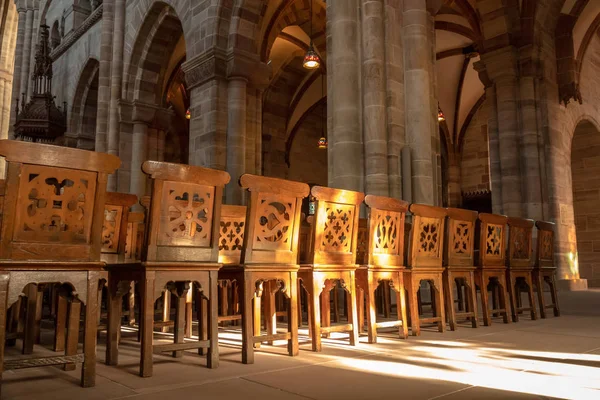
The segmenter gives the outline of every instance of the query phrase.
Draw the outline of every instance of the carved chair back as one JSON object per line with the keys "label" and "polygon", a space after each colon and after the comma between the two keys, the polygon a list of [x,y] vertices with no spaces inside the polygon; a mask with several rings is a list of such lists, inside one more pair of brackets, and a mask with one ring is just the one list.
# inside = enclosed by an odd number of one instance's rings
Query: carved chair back
{"label": "carved chair back", "polygon": [[478,261],[478,265],[483,268],[506,267],[506,232],[507,216],[484,213],[480,213],[478,217],[478,233],[477,237]]}
{"label": "carved chair back", "polygon": [[533,263],[532,238],[535,221],[528,219],[509,217],[507,223],[509,228],[508,235],[508,268],[533,268]]}
{"label": "carved chair back", "polygon": [[154,161],[145,161],[141,168],[152,180],[152,193],[150,201],[146,245],[142,257],[143,261],[175,262],[218,263],[219,230],[223,189],[230,179],[228,172],[200,167]]}
{"label": "carved chair back", "polygon": [[104,219],[102,235],[102,252],[101,259],[106,262],[111,263],[117,262],[125,260],[126,252],[126,244],[130,207],[137,202],[137,196],[130,194],[107,192],[104,213]]}
{"label": "carved chair back", "polygon": [[240,186],[250,191],[249,206],[247,212],[247,221],[242,254],[243,263],[248,266],[270,264],[298,265],[298,240],[299,236],[302,200],[309,194],[309,185],[302,183],[248,174],[244,174],[240,179]]}
{"label": "carved chair back", "polygon": [[474,259],[475,255],[474,249],[475,245],[475,230],[478,213],[474,211],[454,208],[447,208],[447,229],[446,242],[444,254],[444,265],[452,267],[472,267],[476,264]]}
{"label": "carved chair back", "polygon": [[382,196],[366,195],[365,202],[369,208],[369,226],[367,236],[367,263],[372,266],[391,267],[404,267],[404,237],[405,217],[408,210],[409,204],[404,201]]}
{"label": "carved chair back", "polygon": [[126,242],[125,251],[125,262],[141,261],[142,248],[144,240],[145,230],[145,215],[141,212],[130,212],[128,217]]}
{"label": "carved chair back", "polygon": [[316,186],[310,190],[316,201],[315,223],[313,225],[313,247],[309,257],[309,264],[328,265],[338,265],[355,266],[360,206],[364,199],[364,193]]}
{"label": "carved chair back", "polygon": [[219,263],[233,265],[239,265],[241,261],[241,257],[244,239],[244,234],[246,222],[246,206],[222,205],[221,213],[220,226],[219,253]]}
{"label": "carved chair back", "polygon": [[120,159],[116,156],[76,149],[26,142],[7,140],[0,140],[0,156],[6,157],[7,173],[2,230],[0,237],[0,259],[9,260],[82,261],[100,261],[107,177],[120,166]]}
{"label": "carved chair back", "polygon": [[535,224],[538,230],[537,241],[537,250],[535,267],[539,268],[556,268],[554,261],[554,236],[555,224],[551,222],[537,221]]}
{"label": "carved chair back", "polygon": [[418,204],[411,204],[410,211],[413,215],[412,229],[410,235],[410,249],[408,257],[408,266],[413,269],[426,268],[442,268],[443,264],[444,231],[445,219],[447,213],[445,209],[437,207]]}
{"label": "carved chair back", "polygon": [[360,265],[367,265],[369,262],[368,252],[369,250],[369,224],[368,219],[364,218],[360,218],[358,224],[357,245],[356,252],[357,256],[356,259],[356,263]]}

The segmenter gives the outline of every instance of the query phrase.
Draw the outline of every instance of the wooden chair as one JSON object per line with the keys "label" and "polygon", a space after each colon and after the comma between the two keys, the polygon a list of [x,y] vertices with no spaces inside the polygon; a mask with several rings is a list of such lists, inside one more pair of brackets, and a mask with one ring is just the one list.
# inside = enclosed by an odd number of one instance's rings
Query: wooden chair
{"label": "wooden chair", "polygon": [[[81,383],[84,387],[95,386],[95,374],[98,313],[98,291],[100,284],[106,277],[100,257],[102,244],[102,230],[107,177],[119,167],[120,159],[111,155],[55,146],[8,140],[0,140],[0,156],[6,157],[8,168],[4,197],[2,230],[0,236],[0,342],[4,344],[6,325],[6,310],[17,301],[25,286],[29,285],[29,302],[36,302],[35,296],[30,296],[43,284],[61,284],[61,295],[68,297],[72,313],[78,315],[81,304],[85,306],[84,354],[71,353],[68,348],[65,355],[40,358],[23,358],[16,360],[4,361],[4,345],[0,346],[0,375],[3,370],[76,363],[83,363]],[[24,343],[32,348],[23,348],[26,354],[32,352],[36,312],[27,314]],[[69,332],[78,332],[79,317],[76,330],[74,326]]]}
{"label": "wooden chair", "polygon": [[[476,235],[477,240],[478,258],[478,267],[475,273],[475,282],[479,286],[481,293],[481,299],[483,315],[483,321],[485,326],[490,326],[492,322],[492,313],[497,314],[501,314],[505,323],[510,323],[510,315],[511,313],[506,276],[506,231],[507,217],[500,215],[480,213],[478,217],[478,235]],[[497,287],[492,287],[492,294],[496,290],[499,297],[499,308],[489,306],[488,285],[490,282]]]}
{"label": "wooden chair", "polygon": [[[475,231],[477,212],[461,209],[447,208],[447,229],[444,261],[445,267],[443,275],[446,313],[451,330],[456,330],[458,318],[465,317],[470,318],[473,328],[478,328],[478,314],[475,278],[475,262],[474,257]],[[466,309],[455,312],[454,286],[456,286],[460,301],[463,288],[466,292]]]}
{"label": "wooden chair", "polygon": [[[125,262],[141,262],[141,257],[145,232],[145,216],[143,212],[130,212],[128,218],[126,242],[125,253]],[[133,280],[130,284],[129,292],[127,297],[128,325],[131,327],[135,326],[136,321],[135,312],[135,283]]]}
{"label": "wooden chair", "polygon": [[[420,327],[422,323],[437,323],[439,332],[444,332],[446,328],[443,289],[443,259],[444,229],[446,209],[418,204],[411,204],[410,211],[413,215],[413,219],[409,242],[408,263],[409,270],[405,271],[405,282],[408,292],[410,312],[411,329],[414,336],[420,335]],[[420,318],[419,295],[421,281],[427,281],[431,289],[431,303],[434,316],[430,318]]]}
{"label": "wooden chair", "polygon": [[[404,230],[405,216],[408,209],[408,203],[391,198],[371,195],[366,195],[365,202],[369,208],[369,227],[366,239],[367,243],[366,259],[356,271],[357,285],[357,291],[362,290],[366,299],[367,307],[367,323],[369,343],[377,343],[377,328],[398,327],[400,337],[406,339],[408,335],[408,327],[406,314],[404,280]],[[381,282],[382,288],[389,295],[388,284],[396,293],[396,300],[398,317],[395,321],[377,322],[377,313],[375,301],[375,292]],[[362,298],[359,296],[359,314],[363,314],[363,307]]]}
{"label": "wooden chair", "polygon": [[[537,314],[533,291],[534,291],[533,278],[533,262],[532,239],[534,220],[509,217],[507,221],[509,229],[509,235],[507,279],[509,295],[510,295],[512,315],[513,322],[518,322],[519,312],[529,311],[532,320],[537,320]],[[521,300],[521,289],[526,287],[528,295],[529,307],[522,307]]]}
{"label": "wooden chair", "polygon": [[[560,316],[560,311],[559,307],[557,290],[555,278],[555,272],[556,268],[554,264],[554,234],[555,224],[550,222],[537,221],[536,226],[538,230],[536,259],[535,266],[533,270],[533,280],[536,287],[538,298],[541,318],[546,318],[546,309],[552,309],[556,317]],[[547,304],[544,295],[544,283],[548,284],[550,291],[552,300],[552,304]]]}
{"label": "wooden chair", "polygon": [[[313,351],[322,351],[321,334],[328,334],[332,332],[348,332],[351,346],[355,346],[358,342],[357,296],[355,287],[356,258],[356,251],[360,205],[363,201],[364,194],[350,191],[314,186],[311,191],[317,202],[315,218],[312,231],[313,241],[312,250],[309,256],[309,263],[301,265],[299,276],[308,298],[309,330],[311,334]],[[344,325],[330,326],[329,318],[325,318],[321,327],[321,307],[327,315],[330,307],[328,294],[337,280],[348,294],[348,324]],[[326,294],[320,303],[321,291]]]}
{"label": "wooden chair", "polygon": [[[287,340],[289,356],[298,356],[298,312],[297,308],[298,292],[298,244],[302,199],[308,195],[309,189],[307,184],[247,174],[240,177],[240,186],[250,192],[244,236],[244,246],[242,250],[242,268],[229,267],[233,274],[237,274],[242,290],[242,362],[246,364],[254,364],[254,345],[263,342],[272,342],[276,340]],[[289,300],[288,305],[288,322],[286,332],[277,334],[275,305],[273,296],[280,288]],[[262,335],[260,330],[261,312],[261,298],[266,292],[269,305],[265,310],[267,325],[267,335]]]}
{"label": "wooden chair", "polygon": [[[140,376],[145,377],[152,376],[153,364],[152,353],[172,352],[174,358],[183,357],[183,350],[208,348],[207,365],[210,369],[218,367],[217,291],[218,254],[219,226],[223,188],[229,180],[227,172],[198,167],[146,160],[141,169],[152,178],[152,194],[150,203],[147,233],[142,253],[142,262],[122,265],[109,265],[109,290],[110,296],[109,319],[120,313],[118,287],[124,281],[128,286],[131,281],[137,282],[141,296],[140,315],[141,345]],[[191,287],[197,287],[208,300],[208,339],[185,343],[185,315],[188,292]],[[154,303],[162,294],[165,287],[176,296],[176,314],[173,344],[153,345]],[[118,352],[118,343],[114,340],[116,335],[112,331],[108,334],[115,357]]]}

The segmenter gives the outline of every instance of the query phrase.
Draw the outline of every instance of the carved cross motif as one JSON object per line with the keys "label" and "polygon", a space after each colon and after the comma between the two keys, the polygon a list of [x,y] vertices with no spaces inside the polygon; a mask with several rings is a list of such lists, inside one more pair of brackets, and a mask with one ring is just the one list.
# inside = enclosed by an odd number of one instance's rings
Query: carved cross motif
{"label": "carved cross motif", "polygon": [[321,246],[322,250],[326,251],[345,252],[350,252],[351,248],[351,241],[354,217],[354,206],[342,205],[333,203],[325,202],[325,207],[327,218],[323,230],[323,240]]}
{"label": "carved cross motif", "polygon": [[486,255],[498,257],[501,257],[502,236],[502,232],[503,228],[501,225],[489,224],[487,228],[486,241]]}
{"label": "carved cross motif", "polygon": [[376,216],[376,226],[374,232],[374,252],[376,253],[398,255],[398,245],[399,229],[404,229],[400,225],[401,218],[399,213],[389,212],[378,212]]}
{"label": "carved cross motif", "polygon": [[452,249],[454,253],[464,255],[469,255],[471,250],[470,245],[471,224],[464,222],[456,222],[453,238],[453,244]]}
{"label": "carved cross motif", "polygon": [[244,234],[244,221],[235,221],[227,220],[222,219],[220,223],[221,230],[220,231],[220,235],[219,250],[232,251],[240,251],[242,250]]}

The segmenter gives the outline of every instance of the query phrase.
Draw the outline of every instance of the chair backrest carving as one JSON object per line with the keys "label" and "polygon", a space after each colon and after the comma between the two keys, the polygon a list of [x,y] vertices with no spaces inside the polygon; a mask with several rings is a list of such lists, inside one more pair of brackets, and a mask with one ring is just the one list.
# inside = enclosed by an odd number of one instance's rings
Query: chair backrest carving
{"label": "chair backrest carving", "polygon": [[316,201],[315,223],[313,225],[313,247],[309,259],[309,264],[334,265],[356,265],[356,254],[360,205],[364,199],[364,193],[316,186],[310,190]]}
{"label": "chair backrest carving", "polygon": [[242,260],[245,265],[258,264],[274,264],[297,265],[298,261],[298,244],[300,224],[302,199],[309,195],[309,186],[303,183],[248,174],[244,174],[240,179],[240,186],[250,192],[249,204],[246,221],[247,221],[242,254]]}
{"label": "chair backrest carving", "polygon": [[150,201],[148,224],[148,234],[146,238],[145,255],[141,258],[145,261],[187,261],[216,263],[218,259],[219,228],[223,188],[230,180],[229,174],[223,171],[193,166],[154,161],[145,161],[141,169],[152,178],[152,193]]}
{"label": "chair backrest carving", "polygon": [[478,226],[479,236],[478,234],[477,249],[479,250],[478,265],[483,268],[490,267],[506,267],[506,232],[507,216],[484,213],[480,213],[478,217],[479,222]]}
{"label": "chair backrest carving", "polygon": [[129,194],[109,192],[106,196],[102,237],[102,260],[111,263],[125,260],[126,255],[126,244],[128,224],[130,207],[137,202],[137,196]]}
{"label": "chair backrest carving", "polygon": [[447,230],[444,261],[445,265],[452,267],[465,266],[471,267],[475,265],[474,259],[475,233],[476,222],[478,214],[477,212],[463,209],[451,208],[447,208],[448,217],[447,222]]}
{"label": "chair backrest carving", "polygon": [[125,261],[129,262],[136,261],[140,261],[141,259],[142,250],[145,232],[145,215],[141,212],[130,212],[128,217],[126,242],[125,251]]}
{"label": "chair backrest carving", "polygon": [[107,177],[120,166],[119,158],[111,155],[69,148],[26,142],[7,140],[0,140],[0,156],[5,156],[7,163],[6,194],[5,198],[1,238],[0,258],[16,260],[79,261],[99,261],[102,244],[102,234]]}
{"label": "chair backrest carving", "polygon": [[537,241],[536,268],[556,268],[554,261],[554,238],[555,224],[551,222],[537,221],[535,224],[538,230]]}
{"label": "chair backrest carving", "polygon": [[445,224],[446,210],[442,208],[418,204],[412,204],[409,209],[413,216],[412,228],[410,235],[410,250],[408,258],[408,266],[411,268],[442,268],[443,264],[444,228]]}
{"label": "chair backrest carving", "polygon": [[246,221],[246,206],[222,205],[221,211],[219,249],[219,263],[234,265],[239,265],[241,261],[241,257],[244,241],[244,237]]}
{"label": "chair backrest carving", "polygon": [[528,219],[509,217],[507,223],[509,228],[508,237],[508,268],[533,268],[532,238],[535,221]]}
{"label": "chair backrest carving", "polygon": [[365,202],[369,208],[369,213],[367,259],[368,264],[373,266],[400,267],[404,267],[404,245],[405,219],[409,204],[404,201],[382,196],[366,195]]}

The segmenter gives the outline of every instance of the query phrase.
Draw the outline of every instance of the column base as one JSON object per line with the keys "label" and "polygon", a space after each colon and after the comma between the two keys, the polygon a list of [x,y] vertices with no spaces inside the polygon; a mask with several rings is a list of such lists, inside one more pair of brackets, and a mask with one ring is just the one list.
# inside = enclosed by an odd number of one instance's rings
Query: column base
{"label": "column base", "polygon": [[557,282],[557,286],[559,291],[584,291],[588,289],[588,283],[587,279],[558,279]]}

